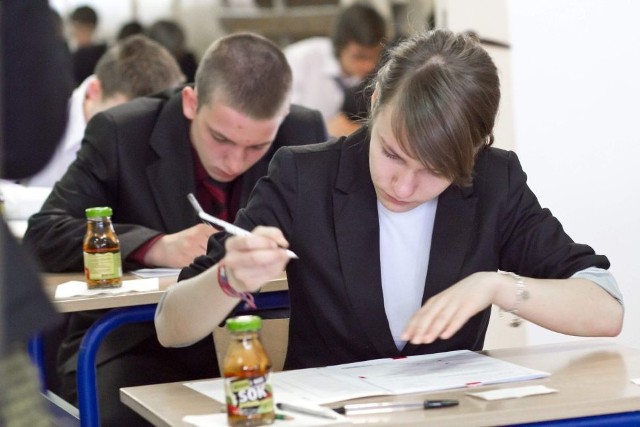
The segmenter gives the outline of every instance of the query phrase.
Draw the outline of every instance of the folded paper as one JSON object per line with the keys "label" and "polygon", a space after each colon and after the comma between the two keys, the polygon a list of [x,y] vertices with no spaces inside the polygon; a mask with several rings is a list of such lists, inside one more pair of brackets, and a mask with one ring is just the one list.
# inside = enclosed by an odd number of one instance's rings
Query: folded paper
{"label": "folded paper", "polygon": [[142,292],[155,291],[159,290],[159,282],[158,278],[151,278],[147,279],[126,280],[122,282],[122,286],[118,288],[88,289],[85,281],[70,281],[57,286],[55,294],[55,299],[63,299],[82,296],[86,297],[105,294],[114,295],[123,294],[133,292]]}

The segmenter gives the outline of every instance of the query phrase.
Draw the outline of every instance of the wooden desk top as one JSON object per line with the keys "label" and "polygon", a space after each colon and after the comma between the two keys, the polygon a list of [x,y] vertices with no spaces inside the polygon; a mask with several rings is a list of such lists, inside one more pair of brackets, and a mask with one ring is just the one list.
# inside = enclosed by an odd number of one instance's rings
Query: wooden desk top
{"label": "wooden desk top", "polygon": [[[487,401],[465,395],[468,389],[462,389],[433,393],[425,393],[388,397],[358,399],[348,402],[403,401],[413,401],[425,399],[458,399],[461,403],[457,407],[435,410],[420,410],[374,415],[349,416],[358,424],[374,424],[378,426],[417,425],[459,426],[464,427],[515,424],[608,414],[640,410],[640,386],[631,383],[629,379],[640,377],[640,350],[626,347],[602,340],[587,340],[578,342],[486,351],[487,355],[531,368],[551,372],[551,377],[519,383],[508,383],[474,388],[474,391],[499,389],[525,385],[544,385],[558,390],[557,393],[514,399]],[[181,420],[184,415],[198,415],[216,412],[223,408],[221,404],[179,383],[164,384],[123,388],[120,394],[123,402],[157,426],[190,426]]]}
{"label": "wooden desk top", "polygon": [[[162,295],[169,286],[176,283],[177,276],[173,276],[163,277],[159,279],[159,291],[139,292],[116,295],[109,295],[103,294],[90,297],[78,297],[56,300],[54,298],[56,287],[59,284],[74,280],[83,281],[85,280],[83,273],[45,273],[43,276],[45,290],[57,311],[62,313],[89,310],[115,308],[158,303]],[[263,287],[262,291],[267,292],[287,289],[286,275],[283,272],[283,275],[271,281]],[[125,274],[123,277],[124,281],[138,278],[131,274]]]}

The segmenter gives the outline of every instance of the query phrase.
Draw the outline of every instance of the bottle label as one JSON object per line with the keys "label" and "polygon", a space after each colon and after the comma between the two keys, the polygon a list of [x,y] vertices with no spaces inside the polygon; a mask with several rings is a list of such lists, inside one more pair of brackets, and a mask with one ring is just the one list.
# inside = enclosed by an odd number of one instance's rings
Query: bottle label
{"label": "bottle label", "polygon": [[225,379],[225,386],[228,414],[233,415],[250,417],[273,412],[273,396],[268,373],[267,375],[250,378],[231,377]]}
{"label": "bottle label", "polygon": [[122,276],[121,255],[119,251],[115,252],[101,253],[90,253],[84,252],[84,261],[85,271],[89,280],[103,280],[107,279],[118,278]]}

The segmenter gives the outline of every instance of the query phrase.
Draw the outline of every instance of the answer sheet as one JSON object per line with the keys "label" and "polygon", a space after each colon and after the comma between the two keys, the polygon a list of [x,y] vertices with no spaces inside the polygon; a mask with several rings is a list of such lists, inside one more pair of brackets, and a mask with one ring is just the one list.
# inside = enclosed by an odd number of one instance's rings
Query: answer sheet
{"label": "answer sheet", "polygon": [[[271,377],[275,400],[287,402],[300,399],[315,404],[325,404],[362,397],[434,391],[508,382],[522,381],[546,377],[551,374],[524,367],[467,350],[416,356],[397,359],[379,359],[362,362],[324,367],[273,373]],[[224,391],[221,379],[188,383],[184,385],[224,403]]]}

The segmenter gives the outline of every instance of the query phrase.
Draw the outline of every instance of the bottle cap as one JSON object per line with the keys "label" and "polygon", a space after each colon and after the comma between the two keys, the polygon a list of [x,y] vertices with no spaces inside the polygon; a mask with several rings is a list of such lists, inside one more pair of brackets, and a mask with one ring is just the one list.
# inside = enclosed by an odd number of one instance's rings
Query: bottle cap
{"label": "bottle cap", "polygon": [[87,219],[88,218],[92,218],[105,217],[112,216],[112,209],[109,207],[94,207],[90,208],[87,208],[85,211]]}
{"label": "bottle cap", "polygon": [[257,331],[261,329],[261,325],[262,321],[261,317],[254,315],[244,315],[227,319],[226,324],[227,329],[231,332],[238,332]]}

